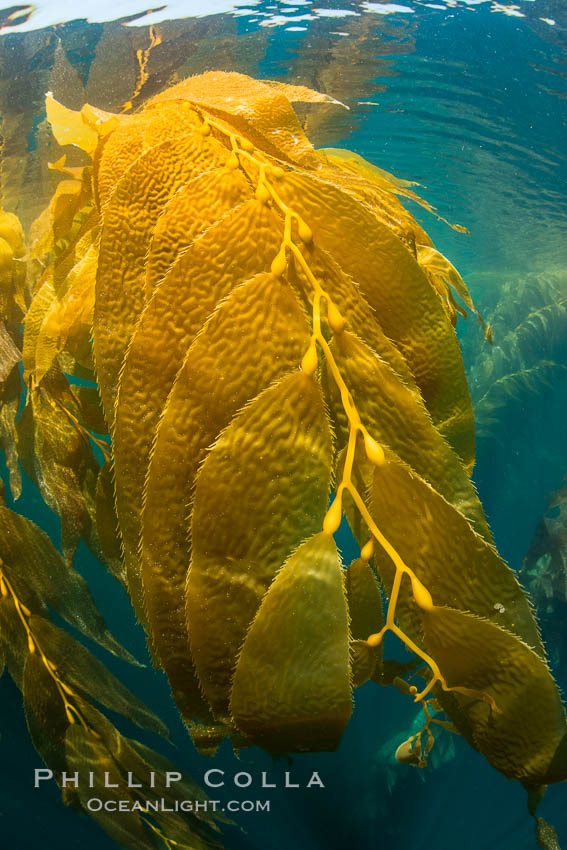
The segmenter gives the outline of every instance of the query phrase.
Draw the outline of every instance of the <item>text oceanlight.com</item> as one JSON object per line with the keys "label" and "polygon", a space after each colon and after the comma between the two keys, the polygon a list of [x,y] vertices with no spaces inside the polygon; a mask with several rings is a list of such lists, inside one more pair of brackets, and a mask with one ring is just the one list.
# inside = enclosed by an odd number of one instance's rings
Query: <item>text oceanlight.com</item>
{"label": "text oceanlight.com", "polygon": [[91,812],[137,812],[141,813],[164,812],[183,812],[187,813],[216,812],[226,811],[231,812],[270,812],[270,800],[232,800],[222,803],[218,800],[179,800],[173,801],[164,799],[152,800],[134,801],[127,799],[109,799],[103,800],[93,796],[86,801],[87,809]]}

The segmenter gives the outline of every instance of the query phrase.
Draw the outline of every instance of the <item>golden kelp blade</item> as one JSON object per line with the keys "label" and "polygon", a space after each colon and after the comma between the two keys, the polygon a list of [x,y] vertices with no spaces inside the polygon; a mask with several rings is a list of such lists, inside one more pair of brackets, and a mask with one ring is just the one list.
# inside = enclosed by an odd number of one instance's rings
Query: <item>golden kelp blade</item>
{"label": "golden kelp blade", "polygon": [[18,499],[21,494],[22,481],[20,463],[19,465],[16,443],[16,418],[20,407],[21,385],[19,366],[16,365],[0,387],[0,446],[4,452],[6,464],[8,469],[11,494],[14,499]]}
{"label": "golden kelp blade", "polygon": [[53,283],[53,275],[48,270],[38,288],[26,316],[26,320],[23,343],[22,359],[25,379],[36,372],[36,357],[37,343],[44,320],[56,300],[56,295]]}
{"label": "golden kelp blade", "polygon": [[382,604],[380,589],[372,568],[367,560],[360,558],[352,562],[347,568],[345,578],[345,586],[350,620],[353,685],[358,686],[372,677],[380,678],[382,663],[382,646],[369,647],[366,641],[368,635],[379,632],[383,625]]}
{"label": "golden kelp blade", "polygon": [[426,201],[419,197],[410,187],[420,185],[412,181],[403,180],[365,160],[355,153],[344,149],[328,148],[317,150],[318,155],[334,166],[352,174],[363,178],[371,185],[375,185],[383,191],[406,197],[419,204],[453,229],[462,232],[468,232],[463,226],[451,224],[438,214],[437,210]]}
{"label": "golden kelp blade", "polygon": [[48,309],[45,314],[36,340],[35,359],[36,380],[40,381],[49,369],[57,355],[64,349],[77,351],[84,339],[88,340],[93,319],[95,279],[98,256],[98,246],[92,243],[87,252],[77,263],[67,277],[67,285],[63,292],[55,293]]}
{"label": "golden kelp blade", "polygon": [[[513,572],[498,555],[492,545],[474,531],[463,515],[412,470],[392,455],[382,467],[375,469],[371,494],[370,509],[373,519],[406,564],[412,569],[431,595],[435,605],[445,605],[483,617],[514,633],[543,657],[544,653],[537,627],[528,602]],[[421,629],[414,619],[421,617],[421,609],[415,605],[409,583],[404,587],[396,610],[405,629],[418,636]],[[377,546],[376,555],[383,583],[388,591],[392,583],[393,565],[384,552]],[[392,510],[392,504],[400,506],[396,511]]]}
{"label": "golden kelp blade", "polygon": [[0,446],[3,451],[9,474],[11,494],[16,499],[21,495],[21,472],[17,457],[15,424],[19,408],[21,385],[19,369],[21,358],[21,322],[26,309],[26,267],[22,259],[25,252],[25,241],[23,231],[18,218],[0,208]]}
{"label": "golden kelp blade", "polygon": [[57,187],[49,205],[33,224],[30,230],[30,257],[40,259],[51,255],[60,240],[67,240],[71,238],[75,220],[81,210],[90,199],[90,191],[86,180],[71,179],[61,181]]}
{"label": "golden kelp blade", "polygon": [[355,199],[326,182],[309,175],[290,173],[281,182],[278,192],[283,201],[297,211],[312,229],[314,242],[324,248],[358,284],[362,295],[375,310],[377,318],[385,334],[396,344],[407,361],[435,424],[467,465],[471,465],[474,455],[473,418],[471,402],[457,339],[438,297],[414,257],[392,232]]}
{"label": "golden kelp blade", "polygon": [[114,485],[112,465],[107,461],[101,468],[97,479],[95,499],[96,524],[100,543],[105,562],[109,570],[123,586],[127,586],[126,576],[122,560],[120,536],[114,501]]}
{"label": "golden kelp blade", "polygon": [[[563,754],[567,726],[559,694],[544,660],[544,651],[528,604],[512,572],[454,509],[398,461],[389,456],[387,463],[375,471],[371,505],[371,515],[420,584],[416,585],[413,577],[397,586],[392,562],[385,552],[378,551],[376,558],[400,627],[397,633],[413,641],[413,650],[427,653],[425,660],[435,664],[428,690],[437,681],[450,693],[442,697],[445,710],[468,739],[498,769],[533,786],[567,778],[567,762]],[[390,510],[391,501],[403,500],[406,509],[403,521]],[[409,522],[413,534],[406,534]],[[398,629],[387,619],[387,626]]]}
{"label": "golden kelp blade", "polygon": [[[263,269],[268,270],[271,250],[277,250],[280,226],[274,213],[256,200],[247,200],[223,216],[194,242],[186,252],[180,255],[142,315],[130,344],[120,381],[114,441],[116,462],[115,469],[118,482],[117,508],[124,544],[131,596],[138,616],[144,618],[138,553],[142,529],[141,516],[145,481],[158,422],[177,373],[192,341],[220,300],[229,294],[234,287]],[[165,555],[158,543],[154,562],[159,563]],[[149,495],[153,476],[147,476],[147,489]],[[210,257],[214,256],[218,267],[210,268]],[[147,545],[153,546],[153,535],[146,535]],[[144,419],[140,422],[139,409],[143,407]],[[181,566],[185,572],[188,562],[186,558]],[[252,232],[255,236],[254,243],[249,239]],[[164,346],[163,339],[168,338],[169,344]]]}
{"label": "golden kelp blade", "polygon": [[[307,265],[316,278],[325,282],[325,290],[344,319],[346,326],[357,329],[357,333],[383,361],[389,365],[403,384],[415,390],[415,381],[407,362],[399,350],[384,333],[376,317],[375,312],[362,296],[356,282],[342,270],[340,263],[327,252],[311,242],[301,245],[301,253]],[[290,263],[287,275],[290,285],[301,294],[312,312],[314,294],[311,283],[300,263]]]}
{"label": "golden kelp blade", "polygon": [[46,109],[47,117],[55,137],[60,145],[73,144],[89,154],[93,153],[99,142],[100,137],[108,134],[117,126],[122,117],[86,105],[78,112],[66,108],[54,99],[50,91],[46,96]]}
{"label": "golden kelp blade", "polygon": [[[344,188],[351,192],[368,206],[382,220],[391,227],[416,255],[417,260],[443,299],[449,316],[455,324],[457,311],[466,317],[466,310],[453,299],[450,288],[458,295],[484,328],[485,324],[476,308],[466,285],[451,262],[434,248],[429,237],[399,202],[393,204],[394,195],[406,197],[419,204],[456,231],[468,233],[466,228],[449,222],[440,215],[435,208],[408,188],[418,184],[408,181],[400,180],[365,160],[353,152],[340,149],[321,149],[316,152],[326,165],[342,173]],[[338,175],[324,173],[326,177],[337,180]]]}
{"label": "golden kelp blade", "polygon": [[285,96],[290,103],[323,103],[339,105],[346,109],[350,108],[344,104],[328,94],[319,92],[304,86],[288,84],[279,81],[263,80],[259,82],[263,85],[278,91]]}
{"label": "golden kelp blade", "polygon": [[301,542],[320,528],[328,500],[330,483],[331,436],[321,392],[316,380],[295,370],[267,389],[241,411],[218,439],[204,463],[196,480],[191,528],[192,554],[187,583],[187,611],[191,650],[202,687],[214,711],[221,716],[228,711],[232,676],[242,642],[265,593],[282,563]]}
{"label": "golden kelp blade", "polygon": [[[463,732],[471,734],[474,746],[486,756],[493,766],[509,777],[519,779],[527,785],[540,785],[567,779],[567,761],[565,754],[567,731],[565,712],[555,683],[544,661],[521,640],[490,622],[444,607],[436,607],[423,613],[424,644],[437,660],[448,684],[468,688],[484,694],[490,701],[455,693],[450,695],[457,701],[469,725]],[[454,720],[459,727],[458,712]]]}
{"label": "golden kelp blade", "polygon": [[[430,245],[417,245],[417,252],[418,261],[435,285],[439,281],[446,287],[450,287],[462,300],[468,309],[474,313],[482,326],[486,328],[484,321],[476,309],[467,287],[460,275],[447,258]],[[449,304],[452,297],[450,292],[445,296]],[[461,307],[458,311],[463,312]]]}
{"label": "golden kelp blade", "polygon": [[231,711],[237,725],[250,739],[271,752],[329,750],[336,748],[352,710],[350,687],[348,614],[341,565],[332,536],[320,533],[303,543],[284,564],[264,598],[241,650],[235,674],[231,700]]}
{"label": "golden kelp blade", "polygon": [[[184,599],[185,585],[190,553],[187,530],[188,508],[198,467],[204,459],[206,448],[214,442],[240,408],[274,380],[293,369],[309,341],[307,321],[292,292],[270,273],[261,273],[234,289],[217,307],[190,346],[162,414],[152,456],[145,501],[142,575],[148,619],[152,623],[155,645],[167,673],[181,710],[185,713],[183,695],[188,691],[186,668],[188,643]],[[250,333],[254,340],[254,360],[250,362]]]}
{"label": "golden kelp blade", "polygon": [[216,141],[194,132],[201,121],[188,104],[182,104],[177,115],[178,136],[156,144],[140,155],[123,176],[102,211],[102,226],[97,275],[94,326],[94,348],[98,379],[109,427],[113,429],[119,373],[136,322],[146,302],[144,287],[145,276],[143,264],[157,215],[174,192],[190,179],[201,172],[223,164],[226,154]]}
{"label": "golden kelp blade", "polygon": [[310,168],[317,168],[318,161],[312,146],[303,132],[289,99],[282,91],[238,73],[208,72],[201,75],[189,78],[151,99],[150,104],[162,103],[172,99],[185,99],[200,107],[213,116],[227,120],[230,128],[240,132],[267,154]]}
{"label": "golden kelp blade", "polygon": [[247,184],[240,172],[224,168],[218,168],[199,175],[184,185],[167,203],[157,221],[154,228],[146,264],[146,293],[150,295],[158,283],[166,274],[180,253],[184,250],[203,232],[222,218],[229,211],[251,195]]}
{"label": "golden kelp blade", "polygon": [[[332,339],[331,348],[337,364],[354,399],[361,417],[375,439],[391,448],[416,472],[427,479],[432,486],[461,512],[486,540],[491,541],[491,535],[476,491],[458,457],[434,426],[419,394],[409,389],[373,351],[354,335],[346,331]],[[331,376],[327,376],[327,383],[340,444],[345,446],[348,436],[348,427],[338,391]]]}

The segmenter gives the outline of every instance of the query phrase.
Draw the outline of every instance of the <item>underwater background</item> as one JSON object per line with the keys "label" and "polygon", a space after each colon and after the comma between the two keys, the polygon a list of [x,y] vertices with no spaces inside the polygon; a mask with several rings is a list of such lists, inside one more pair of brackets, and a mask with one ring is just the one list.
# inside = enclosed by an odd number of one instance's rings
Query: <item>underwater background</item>
{"label": "underwater background", "polygon": [[[531,592],[556,680],[565,693],[567,684],[567,493],[561,490],[567,467],[567,8],[562,0],[519,0],[516,4],[477,0],[386,3],[239,3],[175,3],[148,15],[140,3],[57,4],[47,1],[34,12],[24,6],[0,8],[0,98],[3,206],[29,225],[47,203],[59,176],[46,167],[54,158],[43,104],[46,91],[74,110],[85,102],[115,112],[131,101],[135,107],[166,86],[193,73],[214,69],[305,85],[334,96],[350,109],[322,105],[305,113],[305,131],[316,147],[346,147],[400,178],[421,183],[417,191],[448,220],[468,228],[468,236],[407,201],[412,213],[462,274],[482,315],[493,326],[494,344],[490,348],[473,317],[458,326],[477,419],[477,456],[474,478],[500,552]],[[361,850],[419,850],[433,845],[439,850],[528,850],[536,845],[522,787],[498,774],[457,736],[441,741],[429,766],[422,771],[394,762],[395,749],[410,733],[418,709],[400,693],[368,683],[356,692],[357,709],[335,754],[306,754],[275,762],[255,747],[235,757],[226,741],[213,760],[198,757],[183,729],[162,674],[106,658],[107,665],[168,724],[175,746],[144,737],[197,779],[211,766],[258,775],[265,769],[276,782],[289,769],[298,783],[318,770],[326,789],[219,789],[220,800],[270,798],[271,813],[239,814],[225,831],[228,850],[271,850],[357,847]],[[116,847],[94,823],[63,807],[56,785],[33,790],[33,769],[42,765],[29,740],[19,692],[6,674],[0,682],[2,720],[0,746],[0,845],[18,850]],[[123,592],[82,544],[74,564],[86,578],[113,634],[139,658],[148,664],[144,635]],[[28,480],[16,507],[58,541],[59,523]],[[560,784],[549,788],[540,810],[567,846],[565,789]],[[346,562],[357,553],[346,534],[341,543]]]}

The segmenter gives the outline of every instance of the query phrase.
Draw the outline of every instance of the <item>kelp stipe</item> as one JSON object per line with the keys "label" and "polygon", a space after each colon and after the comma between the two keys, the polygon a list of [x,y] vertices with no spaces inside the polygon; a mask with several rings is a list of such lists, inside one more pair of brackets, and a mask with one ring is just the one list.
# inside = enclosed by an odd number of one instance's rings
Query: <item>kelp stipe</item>
{"label": "kelp stipe", "polygon": [[[32,302],[24,339],[26,370],[37,383],[38,351],[57,373],[86,368],[91,314],[95,369],[111,440],[117,518],[131,600],[198,748],[211,753],[225,734],[238,746],[256,743],[271,751],[335,749],[352,711],[351,688],[370,679],[397,686],[425,705],[425,726],[399,755],[425,762],[437,722],[459,732],[499,770],[533,788],[565,778],[565,712],[549,671],[531,609],[514,575],[498,556],[470,475],[475,456],[472,409],[454,326],[458,314],[475,309],[463,281],[399,202],[400,182],[351,157],[313,151],[290,105],[293,100],[316,101],[326,97],[300,87],[258,82],[238,74],[209,73],[185,81],[154,98],[134,115],[107,115],[86,106],[77,114],[48,99],[48,116],[59,143],[78,145],[92,159],[49,208],[65,243]],[[96,490],[94,515],[99,538],[118,561],[107,466],[104,480]],[[417,658],[409,667],[425,680],[421,688],[402,679],[408,668],[381,659],[384,632],[393,631]],[[344,513],[361,548],[361,557],[344,570],[333,536]],[[86,312],[59,307],[76,293]],[[60,329],[53,345],[52,318],[54,312]],[[380,584],[389,602],[383,617]],[[432,716],[442,708],[450,720]]]}

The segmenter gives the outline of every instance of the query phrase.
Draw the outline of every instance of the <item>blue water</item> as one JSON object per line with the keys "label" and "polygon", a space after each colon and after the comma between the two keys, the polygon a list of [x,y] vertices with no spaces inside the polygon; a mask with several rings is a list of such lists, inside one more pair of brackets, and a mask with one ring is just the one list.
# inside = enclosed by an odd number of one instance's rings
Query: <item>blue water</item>
{"label": "blue water", "polygon": [[[458,234],[414,204],[411,211],[464,276],[481,311],[492,309],[504,284],[567,265],[567,7],[563,0],[518,0],[516,5],[456,0],[428,4],[403,0],[405,11],[376,15],[370,4],[340,3],[343,13],[332,16],[333,2],[301,3],[261,3],[230,13],[195,19],[191,45],[175,40],[187,23],[162,24],[163,46],[188,73],[214,68],[242,71],[258,78],[278,78],[323,89],[351,107],[310,133],[316,145],[346,146],[398,176],[424,184],[418,191],[446,218],[467,227],[471,235]],[[238,761],[226,743],[213,762],[196,755],[181,726],[162,675],[109,659],[108,666],[161,716],[171,729],[175,747],[160,744],[148,734],[142,740],[165,751],[183,768],[197,777],[214,764],[230,773],[248,769],[257,778],[263,769],[281,781],[287,769],[303,783],[313,770],[319,771],[326,789],[270,789],[271,813],[237,815],[239,827],[226,831],[228,850],[282,850],[292,846],[307,850],[355,848],[359,850],[533,850],[536,845],[522,787],[506,780],[458,738],[454,757],[424,772],[394,764],[386,743],[410,726],[416,710],[406,697],[369,683],[356,693],[356,710],[337,753],[293,757],[291,767],[255,749],[243,751]],[[478,440],[475,479],[501,553],[513,568],[519,569],[551,491],[559,487],[567,466],[566,386],[559,381],[502,409],[489,435]],[[0,846],[14,850],[109,849],[115,846],[93,823],[64,808],[55,787],[33,790],[32,773],[41,764],[29,742],[19,694],[6,675],[0,682],[2,722],[0,748]],[[47,82],[72,92],[75,79],[109,101],[94,104],[109,109],[129,83],[114,76],[104,90],[97,47],[106,32],[101,11],[93,25],[82,22],[25,34],[16,27],[0,31],[0,113],[11,98],[31,99],[21,150],[29,156],[42,144],[41,101]],[[142,631],[135,623],[127,598],[82,545],[76,560],[114,634],[140,658],[147,661]],[[58,524],[29,482],[17,507],[58,540]],[[565,788],[551,786],[540,809],[567,847]],[[488,351],[479,329],[470,323],[460,331],[467,368]],[[31,167],[16,209],[23,218],[32,205],[34,171]],[[218,799],[265,799],[266,792],[224,788]],[[137,45],[147,44],[148,30],[143,17],[131,29]],[[342,541],[346,561],[353,553],[346,535]],[[19,156],[15,141],[5,155]],[[79,0],[73,14],[85,18]],[[564,363],[565,346],[555,354]],[[149,84],[159,88],[158,72]]]}

